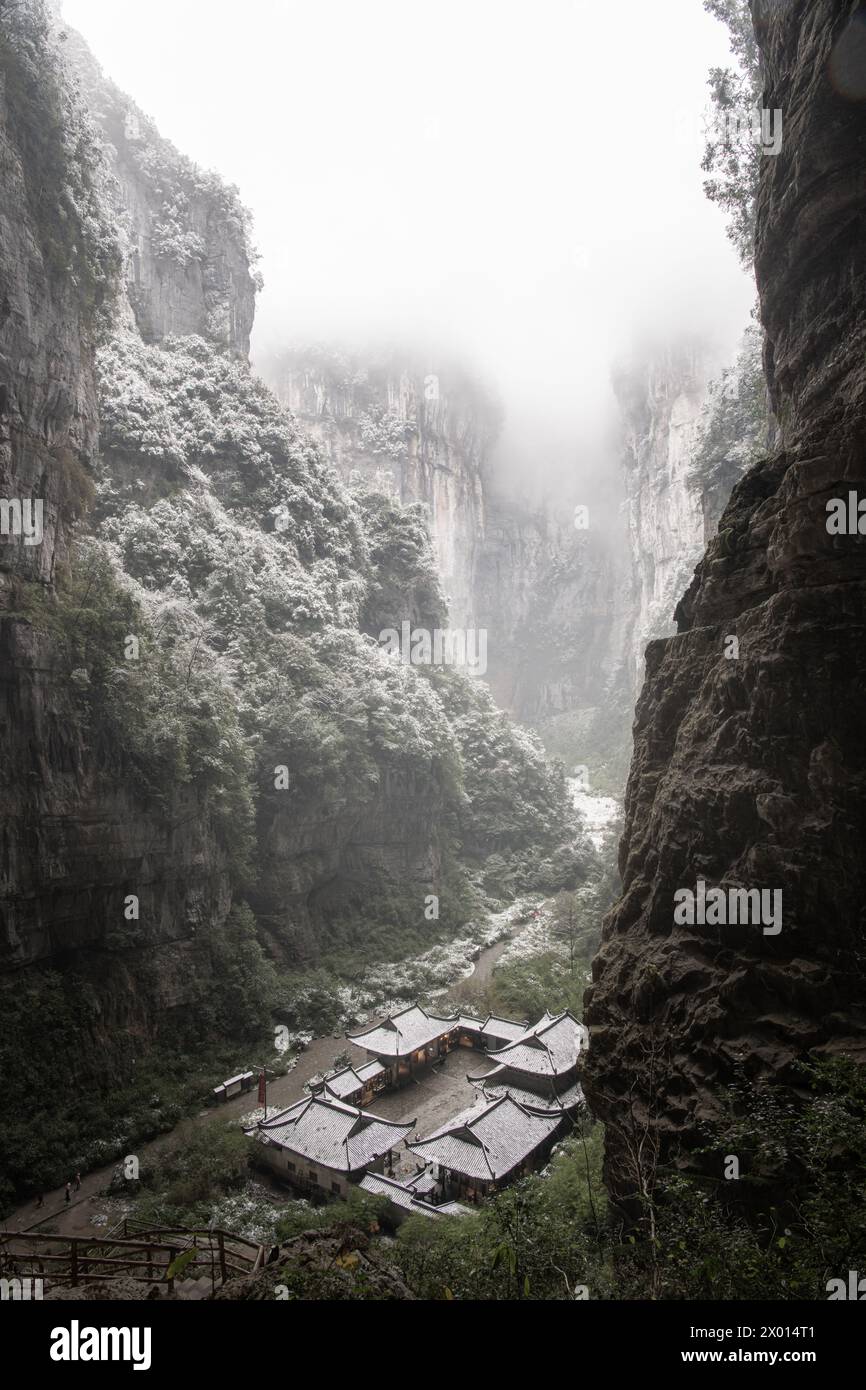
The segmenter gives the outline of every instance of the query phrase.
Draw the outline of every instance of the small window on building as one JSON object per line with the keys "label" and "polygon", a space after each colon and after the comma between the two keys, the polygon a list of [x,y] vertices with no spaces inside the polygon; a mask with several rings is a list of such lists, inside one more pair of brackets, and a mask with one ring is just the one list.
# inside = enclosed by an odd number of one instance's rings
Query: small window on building
{"label": "small window on building", "polygon": [[334,1180],[331,1184],[331,1192],[335,1194],[339,1194],[341,1190],[340,1183]]}
{"label": "small window on building", "polygon": [[313,1169],[309,1169],[308,1171],[309,1181],[316,1183],[319,1181],[317,1171]]}
{"label": "small window on building", "polygon": [[288,1170],[292,1172],[296,1171],[296,1165],[292,1160],[288,1160],[287,1163]]}

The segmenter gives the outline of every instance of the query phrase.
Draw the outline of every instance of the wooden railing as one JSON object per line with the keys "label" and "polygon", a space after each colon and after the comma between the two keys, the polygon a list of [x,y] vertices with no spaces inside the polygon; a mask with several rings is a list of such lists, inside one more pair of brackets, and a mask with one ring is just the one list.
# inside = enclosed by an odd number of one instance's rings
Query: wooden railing
{"label": "wooden railing", "polygon": [[[126,1220],[106,1237],[73,1237],[35,1233],[0,1233],[0,1277],[40,1277],[45,1288],[61,1285],[73,1286],[124,1276],[150,1284],[165,1284],[171,1293],[176,1276],[210,1277],[214,1285],[225,1283],[231,1276],[254,1273],[264,1262],[263,1246],[222,1229],[148,1228]],[[180,1256],[193,1252],[180,1271],[172,1268]]]}

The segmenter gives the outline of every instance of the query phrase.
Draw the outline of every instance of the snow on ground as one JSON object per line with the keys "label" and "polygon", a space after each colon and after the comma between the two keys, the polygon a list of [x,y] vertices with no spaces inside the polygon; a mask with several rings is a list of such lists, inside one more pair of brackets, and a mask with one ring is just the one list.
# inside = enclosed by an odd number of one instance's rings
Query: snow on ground
{"label": "snow on ground", "polygon": [[469,934],[447,942],[438,943],[417,957],[370,967],[366,970],[363,986],[341,986],[337,992],[341,1024],[362,1024],[371,1018],[380,1016],[384,1006],[393,1014],[424,997],[434,999],[442,996],[459,981],[472,975],[479,953],[507,936],[530,911],[537,898],[520,898],[499,913],[490,914],[484,921],[469,924]]}
{"label": "snow on ground", "polygon": [[539,918],[530,921],[513,940],[509,942],[497,962],[498,967],[550,953],[561,954],[564,958],[567,953],[564,943],[553,935],[551,914],[542,908]]}
{"label": "snow on ground", "polygon": [[622,805],[616,798],[594,795],[583,789],[580,778],[571,778],[566,780],[571,793],[574,807],[582,817],[587,835],[596,850],[601,850],[608,835],[614,831],[616,823],[622,812]]}
{"label": "snow on ground", "polygon": [[[214,1205],[211,1220],[212,1227],[225,1229],[267,1246],[273,1245],[277,1238],[277,1225],[285,1213],[285,1205],[274,1201],[260,1184],[252,1182],[240,1192],[225,1195]],[[298,1206],[309,1204],[299,1202]]]}

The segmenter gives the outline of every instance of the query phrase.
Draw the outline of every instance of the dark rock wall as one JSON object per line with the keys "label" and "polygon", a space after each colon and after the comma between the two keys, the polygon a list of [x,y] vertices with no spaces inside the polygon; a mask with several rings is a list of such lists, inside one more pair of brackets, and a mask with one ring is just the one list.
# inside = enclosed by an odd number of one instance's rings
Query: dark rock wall
{"label": "dark rock wall", "polygon": [[[40,497],[44,503],[44,538],[37,546],[13,536],[0,542],[0,733],[2,836],[0,843],[0,961],[5,987],[14,988],[20,967],[51,963],[95,973],[102,996],[101,1020],[94,1020],[96,1045],[109,1048],[123,1019],[145,1032],[155,1030],[161,1009],[184,1005],[188,983],[208,967],[195,932],[224,919],[231,902],[226,864],[195,794],[181,789],[169,805],[145,799],[130,775],[123,751],[84,726],[58,643],[50,630],[31,621],[34,601],[50,594],[57,562],[65,556],[72,516],[86,501],[88,470],[97,446],[99,425],[94,372],[96,325],[93,309],[47,239],[46,226],[55,217],[62,128],[33,131],[42,114],[31,102],[35,84],[68,112],[80,110],[73,86],[52,65],[38,4],[31,1],[7,15],[0,91],[0,497]],[[125,928],[124,899],[131,892],[140,898],[139,945],[132,970],[103,949],[107,935]]]}
{"label": "dark rock wall", "polygon": [[[771,397],[781,430],[778,453],[755,467],[737,487],[678,612],[678,635],[649,644],[646,681],[639,701],[620,861],[624,894],[607,920],[586,1001],[591,1038],[586,1086],[596,1111],[608,1121],[607,1173],[615,1195],[635,1190],[623,1121],[630,1110],[658,1141],[663,1158],[686,1160],[699,1120],[713,1113],[738,1058],[750,1077],[795,1084],[794,1062],[808,1053],[842,1052],[866,1057],[866,902],[863,705],[866,692],[866,539],[827,533],[825,504],[852,489],[866,496],[864,389],[866,382],[866,242],[862,220],[866,182],[866,68],[860,7],[813,0],[773,7],[757,29],[765,66],[765,106],[784,111],[783,150],[761,166],[756,259]],[[709,883],[783,890],[783,926],[777,936],[752,926],[675,926],[674,891]],[[726,659],[722,648],[729,633],[739,638],[739,658]]]}

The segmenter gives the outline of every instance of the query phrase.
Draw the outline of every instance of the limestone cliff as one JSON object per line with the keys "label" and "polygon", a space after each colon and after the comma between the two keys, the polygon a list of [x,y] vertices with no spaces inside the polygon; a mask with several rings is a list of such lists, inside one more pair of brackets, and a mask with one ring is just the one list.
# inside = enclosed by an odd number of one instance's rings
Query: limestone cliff
{"label": "limestone cliff", "polygon": [[[501,894],[573,882],[582,865],[563,779],[533,739],[509,725],[480,683],[453,671],[404,665],[370,637],[396,618],[395,604],[444,624],[440,576],[419,516],[378,493],[350,494],[327,458],[250,369],[246,356],[255,288],[246,217],[233,191],[184,160],[104,77],[74,34],[63,39],[41,0],[0,5],[0,435],[3,823],[0,899],[0,1071],[0,1206],[15,1186],[60,1179],[62,1161],[83,1167],[165,1121],[152,1069],[184,1054],[261,1039],[277,989],[273,960],[282,968],[354,951],[344,969],[356,978],[360,959],[389,959],[467,922],[483,890]],[[429,487],[454,582],[461,582],[462,524],[474,535],[476,420],[456,383],[428,404],[405,466],[410,497]],[[419,410],[419,382],[390,384],[394,417],[370,408],[364,438],[376,460]],[[54,1083],[58,1046],[65,1048],[65,1088],[50,1126],[40,1125],[31,1101]],[[44,507],[44,534],[29,536],[19,524],[25,503]],[[492,847],[503,852],[498,875],[481,877]],[[436,928],[425,915],[425,896],[442,896]]]}
{"label": "limestone cliff", "polygon": [[80,83],[90,114],[101,133],[113,182],[109,187],[111,206],[125,239],[124,291],[131,317],[144,340],[150,343],[174,335],[196,334],[242,358],[248,354],[259,280],[255,271],[249,216],[235,189],[214,174],[200,169],[162,136],[151,119],[106,76],[77,32],[64,30],[64,56]]}
{"label": "limestone cliff", "polygon": [[[261,368],[282,401],[318,441],[346,480],[359,476],[387,488],[401,505],[420,503],[424,510],[453,627],[482,627],[487,634],[487,681],[498,703],[516,719],[538,730],[548,749],[568,762],[589,764],[608,788],[620,789],[633,700],[630,642],[633,596],[627,530],[613,507],[615,535],[599,526],[578,532],[571,512],[551,503],[533,506],[503,489],[498,474],[499,410],[490,394],[463,372],[433,359],[422,372],[415,352],[365,353],[309,346],[266,357]],[[622,496],[622,480],[614,470],[611,486]]]}
{"label": "limestone cliff", "polygon": [[[624,894],[607,921],[586,1004],[592,1034],[587,1092],[608,1126],[607,1175],[617,1196],[634,1192],[638,1179],[629,1156],[628,1115],[665,1159],[687,1162],[701,1119],[713,1114],[738,1061],[749,1078],[796,1086],[795,1062],[806,1055],[845,1051],[866,1057],[864,978],[866,778],[861,714],[866,683],[866,560],[862,535],[828,534],[826,503],[864,490],[866,319],[862,209],[866,172],[862,134],[862,14],[857,5],[799,1],[769,8],[757,32],[764,65],[764,106],[785,112],[782,153],[761,163],[756,262],[771,400],[781,430],[776,452],[753,468],[737,487],[677,614],[678,634],[651,644],[637,718],[620,858]],[[674,893],[701,878],[713,885],[782,890],[784,919],[779,934],[765,934],[760,926],[675,926]],[[739,655],[724,656],[727,636],[738,638]]]}
{"label": "limestone cliff", "polygon": [[423,371],[411,353],[365,354],[312,347],[295,349],[264,360],[261,370],[281,401],[321,445],[346,481],[354,473],[387,487],[402,506],[420,502],[427,510],[428,523],[452,627],[464,629],[475,625],[475,577],[485,526],[482,472],[499,424],[498,407],[482,388],[458,367],[437,364],[435,370]]}
{"label": "limestone cliff", "polygon": [[701,495],[689,473],[699,438],[711,371],[707,350],[697,343],[677,343],[636,353],[631,361],[618,363],[613,372],[613,383],[622,415],[626,507],[634,591],[631,639],[631,661],[635,696],[639,693],[644,673],[643,653],[649,640],[672,633],[674,609],[705,547],[704,520]]}
{"label": "limestone cliff", "polygon": [[115,231],[111,208],[114,191],[98,135],[59,55],[51,22],[35,0],[4,16],[0,107],[0,495],[36,499],[44,504],[44,537],[39,545],[11,535],[0,547],[4,610],[0,619],[2,662],[3,855],[0,963],[5,969],[77,955],[81,972],[101,976],[102,998],[91,1018],[92,1038],[107,1046],[113,1019],[128,1018],[132,1031],[154,1027],[154,1002],[119,962],[87,954],[124,925],[124,897],[134,889],[140,900],[142,927],[138,974],[143,978],[153,951],[162,949],[158,1000],[169,1007],[183,1002],[185,989],[177,987],[189,965],[174,948],[184,940],[188,956],[202,954],[194,940],[197,925],[224,919],[229,903],[225,856],[216,843],[201,799],[193,789],[179,790],[166,805],[144,796],[129,773],[125,753],[89,718],[86,672],[73,681],[66,648],[47,620],[56,570],[67,559],[72,525],[92,501],[94,460],[99,428],[95,364],[96,341],[114,307],[126,247]]}
{"label": "limestone cliff", "polygon": [[[573,513],[552,503],[532,509],[519,499],[502,496],[491,467],[485,495],[487,526],[478,566],[476,603],[479,619],[489,630],[489,680],[498,702],[538,730],[547,747],[569,765],[587,766],[591,784],[619,794],[623,782],[633,699],[630,649],[633,603],[633,579],[623,516],[613,508],[613,533],[600,526],[577,530]],[[621,480],[614,475],[611,486],[618,490]]]}

